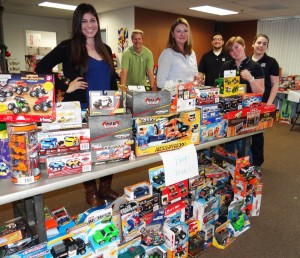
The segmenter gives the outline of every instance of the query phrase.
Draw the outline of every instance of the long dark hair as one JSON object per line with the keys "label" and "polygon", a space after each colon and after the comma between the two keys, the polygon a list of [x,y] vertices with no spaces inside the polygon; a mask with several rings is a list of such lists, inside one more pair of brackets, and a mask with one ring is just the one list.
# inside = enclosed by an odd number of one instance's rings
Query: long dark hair
{"label": "long dark hair", "polygon": [[[189,24],[186,19],[182,18],[177,18],[172,24],[169,32],[169,36],[167,46],[168,47],[172,49],[176,52],[180,53],[184,55],[190,55],[192,52],[192,36]],[[174,33],[175,27],[179,24],[183,24],[187,26],[189,35],[188,34],[188,39],[184,46],[184,53],[182,53],[182,52],[178,46],[173,35]]]}
{"label": "long dark hair", "polygon": [[86,38],[82,32],[81,27],[84,14],[90,13],[96,18],[98,26],[98,30],[94,38],[96,52],[102,57],[102,59],[108,63],[111,69],[111,74],[113,74],[114,68],[112,57],[109,53],[103,42],[101,37],[100,26],[98,15],[95,9],[92,5],[83,3],[78,5],[73,14],[72,26],[71,43],[71,58],[73,63],[75,64],[77,69],[80,69],[82,76],[88,69],[87,65],[88,59],[88,55],[86,47]]}

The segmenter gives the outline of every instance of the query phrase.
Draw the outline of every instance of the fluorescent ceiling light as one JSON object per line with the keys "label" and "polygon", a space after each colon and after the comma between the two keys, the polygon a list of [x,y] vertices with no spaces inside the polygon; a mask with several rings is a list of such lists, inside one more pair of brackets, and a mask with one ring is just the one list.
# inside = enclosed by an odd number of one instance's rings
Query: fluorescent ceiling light
{"label": "fluorescent ceiling light", "polygon": [[189,8],[189,9],[197,11],[204,12],[212,14],[221,15],[221,16],[226,15],[238,14],[238,12],[233,11],[220,8],[210,6],[206,5],[204,6],[193,7]]}
{"label": "fluorescent ceiling light", "polygon": [[72,5],[62,4],[50,2],[43,2],[37,5],[40,5],[38,6],[48,7],[60,9],[71,10],[75,10],[77,6]]}

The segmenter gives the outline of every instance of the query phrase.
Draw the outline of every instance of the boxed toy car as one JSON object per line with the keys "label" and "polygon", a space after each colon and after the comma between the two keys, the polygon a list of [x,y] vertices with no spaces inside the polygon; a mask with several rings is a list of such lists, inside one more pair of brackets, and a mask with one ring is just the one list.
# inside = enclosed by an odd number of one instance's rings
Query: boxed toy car
{"label": "boxed toy car", "polygon": [[162,165],[160,166],[154,167],[149,169],[148,174],[149,172],[149,178],[150,182],[153,186],[155,188],[160,188],[165,186],[165,177],[164,166]]}
{"label": "boxed toy car", "polygon": [[179,112],[186,111],[195,110],[196,104],[196,96],[195,85],[192,81],[187,83],[181,83],[174,85],[165,85],[165,90],[169,91],[171,95],[170,112]]}
{"label": "boxed toy car", "polygon": [[49,156],[46,158],[46,162],[48,177],[50,178],[75,174],[91,171],[92,169],[91,153],[92,152],[89,151],[85,152],[81,152],[70,154],[61,155],[55,156]]}
{"label": "boxed toy car", "polygon": [[231,111],[240,110],[242,109],[242,95],[236,95],[232,96],[220,97],[219,102],[219,107],[222,113],[226,113]]}
{"label": "boxed toy car", "polygon": [[38,131],[37,137],[38,141],[38,149],[40,155],[53,155],[67,153],[71,153],[88,150],[90,149],[90,132],[89,128],[85,127],[84,128],[72,129],[61,130],[48,132]]}
{"label": "boxed toy car", "polygon": [[64,129],[81,128],[82,126],[81,108],[80,103],[79,101],[73,101],[71,102],[57,102],[56,105],[56,117],[54,121],[50,123],[42,123],[42,129],[44,132]]}
{"label": "boxed toy car", "polygon": [[140,117],[135,118],[134,120],[135,148],[135,152],[136,156],[140,156],[172,150],[180,148],[189,144],[199,144],[199,133],[200,111],[198,110],[171,114],[162,116]]}
{"label": "boxed toy car", "polygon": [[160,205],[159,198],[159,194],[155,193],[153,193],[151,197],[146,198],[140,201],[138,201],[139,209],[139,213],[140,217],[144,216],[145,215],[153,212],[159,209]]}
{"label": "boxed toy car", "polygon": [[206,119],[204,124],[204,119],[200,127],[200,143],[208,142],[214,140],[215,140],[226,137],[227,129],[227,121],[222,118],[223,117],[218,116],[214,117],[213,117]]}
{"label": "boxed toy car", "polygon": [[128,112],[131,112],[133,117],[140,117],[147,116],[162,115],[169,114],[170,108],[170,91],[161,91],[155,92],[149,91],[145,92],[129,90],[126,93],[126,107]]}
{"label": "boxed toy car", "polygon": [[234,230],[231,224],[230,225],[230,221],[228,221],[216,228],[214,235],[213,242],[213,246],[219,249],[224,249],[226,248],[236,239],[234,235]]}
{"label": "boxed toy car", "polygon": [[135,257],[145,257],[145,250],[141,245],[141,239],[142,238],[138,237],[126,242],[122,242],[118,247],[118,258]]}
{"label": "boxed toy car", "polygon": [[92,160],[93,164],[101,164],[123,160],[130,158],[133,143],[132,134],[132,119],[131,114],[120,114],[122,115],[108,116],[88,116],[88,124],[90,129],[91,139],[91,144]]}
{"label": "boxed toy car", "polygon": [[227,120],[228,124],[227,133],[227,137],[235,136],[238,135],[255,131],[269,128],[273,126],[276,108],[275,105],[266,105],[265,103],[261,103],[257,105],[252,107],[246,107],[239,111],[234,111],[224,114],[223,118]]}
{"label": "boxed toy car", "polygon": [[126,94],[122,91],[115,91],[109,90],[111,91],[89,91],[89,114],[90,116],[101,115],[107,115],[124,114],[126,111]]}
{"label": "boxed toy car", "polygon": [[[165,244],[164,244],[169,250],[173,251],[177,251],[179,247],[185,246],[187,244],[188,240],[188,227],[185,223],[180,221],[176,226],[169,227],[167,224],[165,224],[163,230],[165,238]],[[184,257],[182,255],[178,257]],[[169,256],[170,255],[166,256],[169,257]]]}
{"label": "boxed toy car", "polygon": [[206,86],[202,87],[195,87],[196,95],[196,107],[200,107],[203,105],[218,103],[219,101],[219,88],[215,87]]}
{"label": "boxed toy car", "polygon": [[250,107],[256,104],[256,103],[260,103],[262,102],[263,94],[261,93],[246,93],[242,95],[242,106],[245,107]]}
{"label": "boxed toy car", "polygon": [[144,199],[152,196],[152,191],[153,193],[152,186],[148,181],[142,181],[142,182],[132,185],[124,187],[124,192],[125,196],[128,201],[133,200],[140,201]]}
{"label": "boxed toy car", "polygon": [[0,120],[7,122],[50,122],[55,120],[55,116],[54,77],[53,75],[25,74],[0,74],[0,83],[2,86],[0,90],[0,101],[2,102],[0,105]]}

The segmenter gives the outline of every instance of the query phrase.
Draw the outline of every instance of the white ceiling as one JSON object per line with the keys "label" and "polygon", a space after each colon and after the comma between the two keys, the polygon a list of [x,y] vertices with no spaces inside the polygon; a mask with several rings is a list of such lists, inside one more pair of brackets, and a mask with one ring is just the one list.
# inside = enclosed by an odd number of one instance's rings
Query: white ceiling
{"label": "white ceiling", "polygon": [[[96,9],[100,13],[133,6],[166,12],[175,13],[179,15],[183,15],[224,22],[228,22],[252,20],[264,19],[278,17],[300,17],[300,0],[233,0],[235,1],[229,0],[48,0],[48,1],[68,4],[77,5],[83,2],[92,4]],[[4,7],[4,13],[8,13],[30,15],[46,17],[59,18],[68,19],[72,17],[72,11],[65,11],[57,9],[42,7],[36,5],[44,0],[0,0],[0,4]],[[208,5],[232,10],[240,12],[237,15],[223,16],[212,15],[190,10],[187,8],[202,5]]]}

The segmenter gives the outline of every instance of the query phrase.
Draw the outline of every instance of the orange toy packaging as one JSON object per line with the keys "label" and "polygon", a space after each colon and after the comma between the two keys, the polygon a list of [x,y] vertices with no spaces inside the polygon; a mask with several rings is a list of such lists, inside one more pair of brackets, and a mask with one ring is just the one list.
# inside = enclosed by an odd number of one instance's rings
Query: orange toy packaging
{"label": "orange toy packaging", "polygon": [[273,126],[275,115],[275,111],[276,109],[275,105],[266,105],[266,103],[260,103],[251,107],[246,107],[241,110],[233,111],[224,114],[223,119],[226,119],[228,122],[227,137],[230,137],[238,135],[252,132],[269,128]]}
{"label": "orange toy packaging", "polygon": [[55,120],[55,116],[54,79],[53,75],[24,74],[0,74],[0,82],[1,86],[0,93],[0,120],[6,122],[50,122]]}

